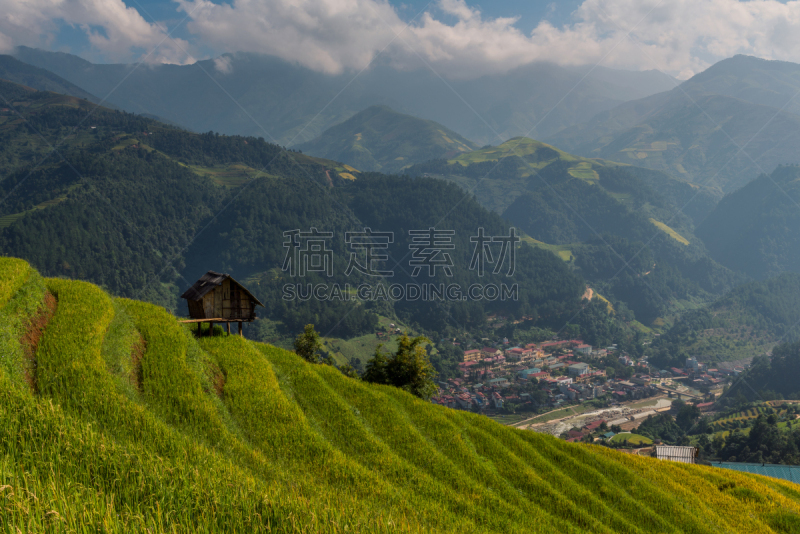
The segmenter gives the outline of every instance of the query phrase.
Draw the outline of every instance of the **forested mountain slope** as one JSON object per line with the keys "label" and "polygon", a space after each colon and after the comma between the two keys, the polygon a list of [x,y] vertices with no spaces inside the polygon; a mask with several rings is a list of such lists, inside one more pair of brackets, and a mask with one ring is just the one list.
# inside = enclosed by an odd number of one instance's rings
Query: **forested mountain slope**
{"label": "forested mountain slope", "polygon": [[703,361],[728,361],[744,359],[767,353],[777,342],[788,342],[800,339],[800,273],[785,273],[771,279],[746,283],[739,286],[709,305],[686,313],[664,334],[654,341],[650,349],[652,363],[662,368],[674,366],[681,367],[689,356],[699,358]]}
{"label": "forested mountain slope", "polygon": [[[94,102],[99,102],[98,98],[70,82],[45,69],[36,67],[23,62],[9,55],[0,55],[0,79],[12,82],[35,89],[66,94]],[[8,105],[0,99],[3,108]]]}
{"label": "forested mountain slope", "polygon": [[345,163],[364,171],[396,172],[410,165],[433,159],[448,159],[477,148],[474,143],[438,123],[395,112],[387,106],[371,106],[343,122],[333,126],[314,139],[294,147],[308,154]]}
{"label": "forested mountain slope", "polygon": [[526,138],[516,138],[495,147],[488,147],[458,156],[450,160],[439,160],[416,165],[406,171],[413,176],[428,175],[457,183],[485,206],[502,213],[503,217],[525,232],[536,246],[563,254],[597,290],[630,308],[640,322],[647,324],[681,309],[681,302],[704,302],[729,289],[743,278],[710,259],[702,241],[694,235],[694,226],[712,210],[718,197],[711,191],[670,177],[663,173],[603,160],[581,158],[549,145]]}
{"label": "forested mountain slope", "polygon": [[[346,377],[330,366],[309,364],[289,352],[223,334],[198,339],[161,307],[125,299],[114,299],[90,283],[42,278],[22,261],[0,259],[0,329],[4,350],[0,368],[0,519],[4,526],[38,531],[175,532],[245,531],[250,532],[627,532],[790,532],[798,525],[800,495],[789,482],[729,471],[632,456],[589,445],[569,444],[546,435],[504,427],[484,417],[426,403],[396,388],[366,384]],[[44,333],[31,344],[30,325]]]}
{"label": "forested mountain slope", "polygon": [[703,239],[710,253],[716,260],[729,267],[746,273],[755,278],[760,279],[787,271],[800,272],[800,168],[796,166],[784,166],[776,169],[769,175],[763,174],[742,188],[723,198],[697,230],[698,235]]}
{"label": "forested mountain slope", "polygon": [[731,386],[722,399],[726,399],[732,404],[738,402],[743,398],[752,401],[758,401],[776,399],[800,399],[800,390],[796,378],[800,372],[800,341],[792,343],[783,343],[775,347],[770,356],[760,355],[753,359],[751,367],[744,372]]}
{"label": "forested mountain slope", "polygon": [[[265,315],[282,321],[293,332],[310,323],[341,336],[373,331],[378,311],[392,312],[392,302],[360,302],[353,300],[284,299],[283,286],[294,283],[339,285],[429,283],[458,284],[465,290],[473,283],[489,283],[469,268],[474,246],[469,239],[482,227],[491,236],[509,235],[509,225],[451,184],[438,180],[360,173],[334,162],[313,158],[252,138],[189,133],[143,117],[96,107],[82,100],[5,83],[3,90],[13,96],[14,113],[0,117],[0,166],[5,179],[0,184],[0,250],[27,259],[46,275],[76,277],[100,284],[115,294],[158,302],[175,310],[179,293],[209,269],[226,272],[247,283],[266,306]],[[559,326],[578,311],[585,285],[579,276],[546,251],[523,247],[518,251],[514,276],[497,275],[496,283],[518,284],[519,298],[504,301],[402,301],[395,310],[434,333],[483,322],[487,310],[539,317]],[[287,273],[287,231],[333,232],[325,247],[331,251],[332,272]],[[452,232],[452,277],[438,268],[412,277],[412,231],[433,228]],[[353,250],[346,243],[347,231],[394,232],[381,269],[394,275],[376,278],[356,270],[346,273]]]}

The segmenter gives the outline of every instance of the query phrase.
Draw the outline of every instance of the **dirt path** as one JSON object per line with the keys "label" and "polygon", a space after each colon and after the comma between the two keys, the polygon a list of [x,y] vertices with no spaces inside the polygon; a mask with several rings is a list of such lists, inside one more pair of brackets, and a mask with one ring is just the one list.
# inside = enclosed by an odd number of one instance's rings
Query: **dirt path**
{"label": "dirt path", "polygon": [[26,362],[25,379],[34,393],[38,393],[38,388],[36,378],[36,370],[37,366],[36,357],[37,348],[46,327],[56,311],[57,303],[57,299],[49,292],[45,292],[44,304],[30,320],[20,341],[22,346]]}
{"label": "dirt path", "polygon": [[[563,410],[565,408],[558,408],[548,412],[542,413],[529,418],[510,425],[516,427],[538,418],[545,416],[549,414]],[[570,416],[564,416],[567,417],[572,417]],[[574,414],[574,409],[573,412]]]}

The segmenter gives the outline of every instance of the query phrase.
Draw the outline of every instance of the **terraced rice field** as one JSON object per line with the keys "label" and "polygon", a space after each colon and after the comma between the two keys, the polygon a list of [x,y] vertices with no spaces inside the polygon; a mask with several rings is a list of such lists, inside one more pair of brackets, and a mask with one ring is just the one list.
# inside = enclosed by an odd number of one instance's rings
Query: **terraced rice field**
{"label": "terraced rice field", "polygon": [[[711,427],[716,431],[728,429],[734,427],[730,424],[736,422],[736,423],[750,421],[755,419],[762,414],[766,415],[767,411],[772,409],[766,406],[758,406],[738,413],[723,419],[720,419],[711,423]],[[784,415],[788,410],[778,408],[774,408],[774,412],[777,416]]]}
{"label": "terraced rice field", "polygon": [[111,297],[92,284],[66,280],[43,280],[23,262],[1,259],[0,298],[2,328],[26,327],[51,293],[58,303],[35,350],[35,388],[0,365],[0,525],[5,532],[496,532],[501,533],[558,532],[646,533],[791,532],[800,517],[800,490],[789,482],[709,467],[663,462],[589,445],[569,444],[551,437],[503,426],[481,416],[433,405],[397,389],[349,379],[330,366],[308,364],[290,352],[233,336],[219,335],[198,339],[162,307]]}

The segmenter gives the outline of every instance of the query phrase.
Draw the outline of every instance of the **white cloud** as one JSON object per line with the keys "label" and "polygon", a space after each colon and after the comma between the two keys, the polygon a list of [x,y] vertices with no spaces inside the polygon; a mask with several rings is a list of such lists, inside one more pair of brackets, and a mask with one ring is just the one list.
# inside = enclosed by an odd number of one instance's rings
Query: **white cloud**
{"label": "white cloud", "polygon": [[337,74],[344,69],[358,69],[366,66],[377,53],[390,42],[393,35],[388,28],[402,28],[403,24],[394,9],[387,3],[375,0],[237,0],[232,4],[216,4],[206,0],[179,0],[184,11],[192,14],[187,28],[199,37],[203,44],[221,52],[235,52],[239,51],[267,53],[300,63],[313,69]]}
{"label": "white cloud", "polygon": [[223,74],[230,74],[233,70],[231,59],[229,56],[221,56],[214,59],[214,63],[215,69],[219,72]]}
{"label": "white cloud", "polygon": [[[230,4],[215,4],[208,0],[178,0],[185,12],[194,11],[188,28],[206,45],[221,52],[249,51],[276,55],[312,68],[332,73],[363,68],[382,51],[399,66],[413,64],[417,53],[446,76],[468,77],[497,72],[539,60],[575,65],[597,63],[631,69],[661,69],[685,78],[701,70],[714,61],[738,53],[800,61],[800,1],[755,0],[743,2],[727,0],[586,0],[574,14],[574,23],[558,28],[543,20],[529,35],[515,27],[515,18],[487,18],[461,0],[438,0],[436,8],[421,15],[408,29],[393,7],[383,0],[235,0]],[[440,12],[456,22],[444,22]]]}
{"label": "white cloud", "polygon": [[[82,29],[96,49],[109,59],[129,61],[160,44],[150,61],[185,63],[193,60],[187,51],[202,49],[218,54],[241,51],[275,55],[320,71],[333,73],[364,68],[380,54],[401,69],[419,65],[418,55],[446,77],[469,77],[501,72],[535,61],[545,60],[567,65],[594,64],[633,69],[659,69],[686,78],[717,60],[739,53],[800,62],[800,0],[784,2],[777,0],[585,0],[575,12],[571,24],[556,27],[544,20],[528,34],[516,28],[516,18],[489,18],[463,0],[438,0],[408,26],[388,0],[234,0],[217,4],[209,0],[174,0],[188,18],[188,30],[195,36],[191,43],[167,39],[164,26],[148,23],[133,7],[126,7],[122,0],[0,0],[0,51],[19,44],[47,47],[53,41],[61,21]],[[214,62],[219,72],[230,72],[229,60]]]}
{"label": "white cloud", "polygon": [[[122,0],[0,0],[0,51],[7,52],[14,46],[21,45],[48,47],[55,39],[60,23],[65,23],[84,30],[92,47],[109,60],[128,61],[145,57],[150,62],[179,63],[193,62],[194,58],[188,54],[189,44],[184,41],[174,41],[166,37],[167,33],[164,26],[148,23],[136,9],[126,6]],[[136,54],[137,50],[146,52]]]}

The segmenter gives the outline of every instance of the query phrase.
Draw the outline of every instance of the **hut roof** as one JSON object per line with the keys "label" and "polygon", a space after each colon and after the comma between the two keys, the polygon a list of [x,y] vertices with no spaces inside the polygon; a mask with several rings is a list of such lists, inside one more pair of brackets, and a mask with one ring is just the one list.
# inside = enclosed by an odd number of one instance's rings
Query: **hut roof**
{"label": "hut roof", "polygon": [[260,306],[264,306],[254,295],[241,284],[228,274],[222,273],[218,273],[214,271],[209,271],[204,275],[179,297],[189,300],[199,300],[206,294],[222,284],[224,280],[229,279],[238,286],[253,300]]}

